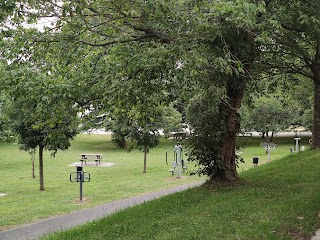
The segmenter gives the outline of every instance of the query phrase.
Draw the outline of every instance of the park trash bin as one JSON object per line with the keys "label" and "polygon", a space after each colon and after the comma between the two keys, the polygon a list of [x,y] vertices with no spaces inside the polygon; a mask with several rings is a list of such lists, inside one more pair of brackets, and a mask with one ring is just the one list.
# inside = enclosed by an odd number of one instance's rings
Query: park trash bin
{"label": "park trash bin", "polygon": [[257,166],[259,159],[258,157],[254,157],[253,160],[254,167],[255,166]]}

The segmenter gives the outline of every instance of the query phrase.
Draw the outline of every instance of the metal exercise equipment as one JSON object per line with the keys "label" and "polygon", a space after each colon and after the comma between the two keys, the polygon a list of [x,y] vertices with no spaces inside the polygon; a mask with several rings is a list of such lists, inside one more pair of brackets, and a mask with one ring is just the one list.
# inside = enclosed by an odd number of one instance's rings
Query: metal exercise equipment
{"label": "metal exercise equipment", "polygon": [[302,139],[300,138],[294,138],[295,142],[295,152],[299,152],[299,141]]}
{"label": "metal exercise equipment", "polygon": [[[290,152],[293,153],[295,153],[296,151],[296,153],[300,151],[305,151],[305,146],[301,146],[301,147],[300,149],[301,138],[296,137],[295,139],[294,137],[295,143],[295,148],[294,150],[291,146],[290,148]],[[311,146],[312,144],[312,139],[309,139],[309,142]]]}
{"label": "metal exercise equipment", "polygon": [[174,155],[172,163],[172,169],[171,169],[168,171],[172,173],[172,176],[176,174],[177,174],[177,178],[181,178],[181,171],[184,173],[187,168],[187,166],[185,166],[185,162],[183,159],[183,154],[182,147],[180,143],[177,143],[174,147],[173,149],[168,149],[166,152],[166,163],[168,166],[168,152],[172,150],[174,151]]}
{"label": "metal exercise equipment", "polygon": [[266,151],[268,154],[268,162],[270,162],[270,154],[271,150],[273,150],[278,146],[272,142],[263,142],[259,145],[263,147],[264,147]]}
{"label": "metal exercise equipment", "polygon": [[83,170],[81,166],[77,166],[77,172],[74,172],[70,173],[70,182],[79,182],[80,184],[80,201],[82,201],[83,191],[83,182],[89,182],[90,180],[90,174],[87,172],[83,172]]}

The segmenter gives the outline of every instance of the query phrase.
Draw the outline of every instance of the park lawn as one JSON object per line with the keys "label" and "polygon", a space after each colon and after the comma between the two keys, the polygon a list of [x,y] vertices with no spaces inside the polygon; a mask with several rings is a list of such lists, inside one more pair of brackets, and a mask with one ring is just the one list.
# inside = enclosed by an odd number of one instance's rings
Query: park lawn
{"label": "park lawn", "polygon": [[[160,145],[156,148],[151,150],[148,156],[148,163],[147,174],[143,174],[143,153],[137,150],[133,150],[129,153],[125,150],[118,149],[111,143],[110,135],[89,135],[83,134],[78,136],[72,142],[70,149],[66,151],[59,151],[54,158],[47,152],[45,156],[44,166],[45,186],[45,191],[39,191],[38,164],[36,160],[36,178],[32,179],[31,168],[31,158],[29,154],[19,150],[19,145],[15,143],[0,143],[0,171],[1,175],[0,192],[8,195],[0,198],[0,230],[35,221],[56,215],[64,214],[99,205],[112,201],[139,195],[150,192],[156,191],[174,186],[203,180],[203,177],[185,175],[180,179],[171,176],[169,172],[171,159],[168,167],[165,162],[165,153],[168,149],[172,149],[175,144],[173,140],[161,139]],[[103,162],[115,163],[110,167],[84,167],[84,171],[91,173],[91,181],[84,184],[84,203],[79,203],[79,184],[69,182],[70,173],[76,171],[75,167],[68,166],[79,160],[79,153],[103,153]],[[260,157],[259,165],[264,164],[267,155],[260,145],[261,139],[241,138],[238,142],[245,146],[241,154],[246,162],[239,165],[239,173],[252,167],[252,156]],[[272,161],[288,154],[291,143],[288,139],[279,139],[279,147],[272,152],[271,157]],[[188,163],[189,169],[193,169],[195,163]],[[169,156],[174,156],[171,150]]]}
{"label": "park lawn", "polygon": [[[246,170],[251,168],[253,166],[252,159],[254,156],[259,158],[259,166],[268,162],[268,155],[264,149],[264,148],[260,146],[260,143],[268,141],[259,137],[239,137],[237,140],[237,145],[240,146],[241,157],[244,159],[245,163],[240,163],[238,169],[238,173],[241,173]],[[271,152],[270,157],[270,161],[276,160],[281,158],[289,154],[290,154],[290,146],[294,149],[295,145],[295,141],[294,141],[293,137],[287,137],[275,136],[273,142],[278,146],[273,150]],[[301,137],[300,146],[304,146],[306,150],[310,149],[309,137]]]}
{"label": "park lawn", "polygon": [[[103,204],[112,201],[139,195],[179,185],[204,180],[196,176],[190,176],[185,173],[181,179],[172,176],[169,171],[174,151],[169,152],[169,167],[166,163],[166,151],[174,146],[174,141],[163,139],[158,147],[149,151],[147,162],[147,173],[143,175],[143,153],[135,149],[129,153],[114,146],[111,142],[110,134],[94,135],[81,134],[77,136],[68,150],[58,152],[55,157],[50,156],[50,152],[46,152],[44,162],[44,173],[45,191],[39,191],[38,157],[36,157],[36,178],[32,179],[31,156],[26,152],[19,150],[19,145],[15,143],[0,143],[0,171],[1,175],[0,192],[8,195],[0,198],[0,230],[46,218],[52,216],[67,213]],[[110,167],[83,166],[83,170],[90,173],[91,181],[84,184],[83,195],[85,202],[79,203],[79,184],[69,182],[69,174],[77,169],[69,165],[75,162],[79,162],[79,153],[99,153],[103,154],[102,162],[115,163]],[[192,169],[194,163],[187,166]]]}
{"label": "park lawn", "polygon": [[319,215],[320,207],[320,151],[308,151],[289,155],[282,159],[253,168],[240,174],[241,178],[238,182],[226,184],[216,183],[209,185],[208,184],[164,197],[138,206],[123,210],[110,216],[70,230],[53,234],[42,239],[44,240],[66,240],[75,239],[79,240],[126,239],[207,239],[221,239],[228,240],[241,239],[245,240],[252,239],[280,240],[289,239],[309,239],[320,226],[320,219]]}

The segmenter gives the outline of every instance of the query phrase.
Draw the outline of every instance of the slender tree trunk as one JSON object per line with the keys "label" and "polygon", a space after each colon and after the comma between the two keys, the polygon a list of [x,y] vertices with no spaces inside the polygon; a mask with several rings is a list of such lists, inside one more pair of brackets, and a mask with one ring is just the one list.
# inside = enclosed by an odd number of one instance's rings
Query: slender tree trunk
{"label": "slender tree trunk", "polygon": [[320,72],[319,74],[319,80],[316,76],[314,79],[314,109],[313,120],[312,139],[312,148],[320,148]]}
{"label": "slender tree trunk", "polygon": [[35,178],[35,149],[33,149],[31,153],[32,168],[32,177]]}
{"label": "slender tree trunk", "polygon": [[144,164],[143,173],[146,173],[147,171],[147,154],[148,153],[147,149],[148,151],[147,146],[144,146]]}
{"label": "slender tree trunk", "polygon": [[41,145],[39,145],[39,170],[40,186],[40,191],[41,191],[45,190],[44,185],[44,178],[43,163],[43,153],[44,147]]}
{"label": "slender tree trunk", "polygon": [[271,142],[273,142],[274,132],[274,130],[272,130],[270,141]]}

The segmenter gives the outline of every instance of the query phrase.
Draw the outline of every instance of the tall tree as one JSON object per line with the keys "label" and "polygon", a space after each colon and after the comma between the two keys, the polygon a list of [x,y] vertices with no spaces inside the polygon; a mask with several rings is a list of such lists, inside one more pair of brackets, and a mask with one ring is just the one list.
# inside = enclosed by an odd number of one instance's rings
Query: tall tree
{"label": "tall tree", "polygon": [[[86,76],[89,69],[96,69],[98,74],[97,84],[104,93],[105,98],[111,100],[101,102],[109,102],[113,99],[117,101],[122,101],[118,93],[126,87],[134,88],[135,84],[141,84],[141,90],[131,95],[137,106],[144,106],[144,97],[153,96],[150,92],[158,93],[157,100],[165,102],[177,95],[182,90],[189,91],[189,95],[203,95],[209,99],[196,98],[192,101],[207,102],[213,98],[214,102],[209,104],[211,112],[216,112],[215,123],[211,126],[219,126],[218,130],[206,128],[204,132],[198,124],[197,115],[193,116],[190,122],[195,129],[190,147],[195,151],[191,151],[192,158],[200,162],[199,173],[209,175],[211,179],[232,180],[237,178],[235,156],[235,137],[239,127],[239,117],[238,112],[246,87],[250,80],[250,73],[255,57],[255,39],[259,29],[259,19],[264,12],[264,2],[247,0],[227,1],[141,1],[125,2],[121,0],[116,1],[63,1],[60,5],[54,3],[46,8],[50,12],[50,16],[55,15],[57,21],[54,29],[33,38],[33,42],[48,44],[48,48],[58,42],[67,42],[76,47],[62,53],[67,55],[71,53],[87,62],[88,56],[96,55],[96,60],[92,66],[86,65],[85,71],[81,71],[82,61],[73,60],[66,65],[61,63],[68,58],[62,57],[56,57],[55,70],[67,75],[69,70],[73,73],[72,78]],[[209,148],[217,148],[205,157],[197,148],[201,142],[208,134],[212,134],[216,141],[207,143]],[[86,88],[90,89],[90,79],[86,78]],[[112,84],[114,80],[123,84],[116,87]],[[87,53],[80,57],[83,50]]]}
{"label": "tall tree", "polygon": [[[208,40],[201,44],[202,49],[198,53],[197,59],[202,60],[208,67],[203,71],[199,71],[198,79],[203,79],[199,82],[200,93],[192,101],[188,113],[191,126],[195,126],[194,130],[194,134],[191,140],[191,159],[198,160],[201,164],[198,172],[210,176],[211,179],[226,180],[232,180],[237,178],[235,149],[236,149],[235,137],[240,128],[240,126],[238,110],[241,104],[247,85],[250,81],[250,74],[253,64],[255,56],[255,33],[258,29],[258,21],[257,17],[263,12],[263,8],[259,8],[256,4],[242,1],[238,1],[231,5],[231,2],[217,2],[213,4],[208,4],[204,11],[209,14],[211,19],[215,21],[216,25],[209,21],[205,27],[211,31],[207,33]],[[249,14],[243,15],[244,11],[244,7],[250,9]],[[202,16],[207,19],[207,13]],[[193,61],[193,65],[198,64]],[[214,34],[218,32],[217,36]]]}
{"label": "tall tree", "polygon": [[[45,150],[53,151],[54,155],[58,149],[67,149],[70,145],[69,140],[73,138],[77,132],[78,125],[77,116],[77,109],[73,108],[73,103],[62,97],[61,93],[65,90],[47,75],[27,69],[22,69],[20,65],[18,69],[11,69],[11,78],[10,82],[7,81],[9,95],[12,100],[7,113],[10,118],[11,124],[14,130],[19,136],[19,142],[24,150],[32,150],[38,148],[39,155],[39,168],[40,190],[44,190],[44,160],[43,155]],[[15,67],[10,65],[10,68]]]}
{"label": "tall tree", "polygon": [[[119,63],[116,59],[113,59],[113,63],[117,64],[120,71],[122,65],[124,75],[119,79],[114,78],[111,84],[112,91],[108,95],[105,105],[109,106],[109,111],[114,124],[112,126],[121,126],[122,129],[116,128],[122,136],[128,138],[133,141],[138,148],[144,152],[144,164],[143,173],[146,173],[147,169],[147,154],[150,148],[154,147],[158,144],[160,135],[157,130],[161,128],[163,105],[167,98],[158,92],[161,91],[162,87],[159,83],[157,71],[153,71],[153,67],[144,68],[145,61],[141,62],[134,58],[128,59],[129,57],[135,50],[129,44],[124,47],[128,50],[121,52],[127,57],[124,57],[125,61],[123,61],[121,56]],[[129,60],[134,64],[131,75],[129,71],[125,71]],[[156,54],[150,51],[150,55]],[[121,53],[117,52],[117,56]]]}
{"label": "tall tree", "polygon": [[264,96],[256,96],[251,99],[251,105],[244,105],[241,109],[242,124],[241,125],[242,130],[249,131],[257,131],[262,133],[266,133],[271,132],[271,136],[270,140],[272,143],[274,133],[288,129],[290,125],[294,123],[295,118],[295,114],[297,115],[299,113],[296,108],[297,104],[293,101],[289,102],[284,98],[280,96],[270,95]]}
{"label": "tall tree", "polygon": [[268,36],[268,41],[263,44],[263,50],[262,61],[266,67],[273,70],[273,73],[279,74],[284,73],[296,74],[301,75],[312,80],[314,85],[314,104],[313,111],[312,144],[312,148],[320,148],[320,60],[320,21],[317,9],[320,3],[320,0],[299,0],[285,1],[271,0],[267,6],[268,17],[268,22],[270,29]]}

